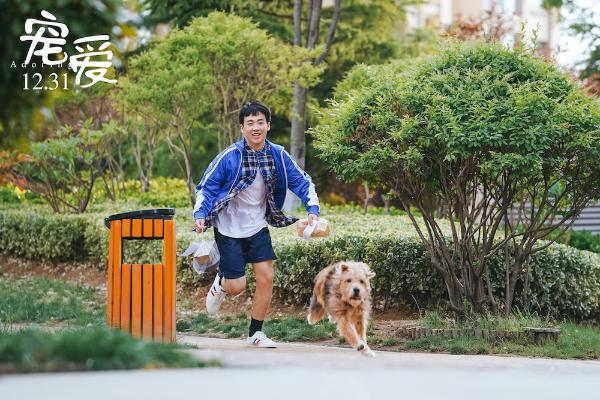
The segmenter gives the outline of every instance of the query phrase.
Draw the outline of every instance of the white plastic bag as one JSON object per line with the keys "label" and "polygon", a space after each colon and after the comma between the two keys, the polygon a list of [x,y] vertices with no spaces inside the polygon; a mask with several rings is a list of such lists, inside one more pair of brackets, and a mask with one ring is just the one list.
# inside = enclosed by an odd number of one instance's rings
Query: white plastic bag
{"label": "white plastic bag", "polygon": [[216,242],[214,239],[205,239],[203,233],[199,239],[199,241],[193,241],[190,245],[180,256],[188,256],[193,255],[192,266],[197,273],[201,274],[210,268],[215,267],[220,262],[220,256]]}

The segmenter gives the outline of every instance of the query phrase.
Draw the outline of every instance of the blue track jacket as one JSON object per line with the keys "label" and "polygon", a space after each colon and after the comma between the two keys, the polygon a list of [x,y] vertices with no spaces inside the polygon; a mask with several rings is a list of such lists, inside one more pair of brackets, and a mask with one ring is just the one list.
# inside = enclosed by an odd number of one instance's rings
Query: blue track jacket
{"label": "blue track jacket", "polygon": [[[196,201],[193,213],[194,219],[205,219],[212,209],[214,203],[228,194],[241,178],[242,164],[242,155],[244,143],[243,139],[224,149],[209,165],[196,189]],[[300,198],[308,213],[318,215],[320,210],[318,198],[311,177],[300,168],[288,152],[281,146],[267,141],[271,148],[278,179],[273,191],[275,203],[281,210],[283,206],[288,188]]]}

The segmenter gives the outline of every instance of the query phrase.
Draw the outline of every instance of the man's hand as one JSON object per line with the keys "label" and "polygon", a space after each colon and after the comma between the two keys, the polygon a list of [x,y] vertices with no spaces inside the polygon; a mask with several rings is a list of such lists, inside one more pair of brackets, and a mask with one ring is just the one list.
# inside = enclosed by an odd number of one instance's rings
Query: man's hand
{"label": "man's hand", "polygon": [[199,220],[195,220],[195,223],[196,233],[200,234],[201,233],[206,229],[204,223],[205,225],[205,220],[203,219],[197,219]]}
{"label": "man's hand", "polygon": [[308,217],[308,221],[309,225],[313,225],[312,224],[317,222],[318,220],[318,216],[314,214],[309,214]]}

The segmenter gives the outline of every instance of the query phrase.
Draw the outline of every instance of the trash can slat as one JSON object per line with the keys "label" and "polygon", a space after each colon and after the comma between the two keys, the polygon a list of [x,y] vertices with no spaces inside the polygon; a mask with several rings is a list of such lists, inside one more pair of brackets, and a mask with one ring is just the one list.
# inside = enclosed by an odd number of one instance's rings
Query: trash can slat
{"label": "trash can slat", "polygon": [[113,267],[114,272],[113,275],[113,299],[112,316],[113,314],[112,326],[119,327],[120,323],[121,294],[121,273],[122,265],[118,264]]}
{"label": "trash can slat", "polygon": [[153,279],[153,269],[151,264],[143,264],[142,278],[143,282],[142,323],[142,327],[143,337],[150,340],[153,336],[153,287],[152,283]]}
{"label": "trash can slat", "polygon": [[163,294],[163,264],[154,264],[153,268],[154,268],[154,311],[154,338],[161,340],[163,339]]}
{"label": "trash can slat", "polygon": [[131,333],[133,337],[140,338],[141,336],[141,328],[142,296],[142,270],[140,264],[132,264],[132,282],[131,311],[132,315],[131,320]]}
{"label": "trash can slat", "polygon": [[140,219],[133,219],[132,222],[132,228],[131,237],[134,238],[141,238],[142,236],[142,220]]}
{"label": "trash can slat", "polygon": [[163,236],[163,220],[161,219],[158,219],[154,220],[154,237],[158,238],[162,238]]}
{"label": "trash can slat", "polygon": [[129,219],[123,219],[121,222],[122,226],[122,230],[121,230],[123,239],[124,238],[128,238],[131,237],[131,220]]}
{"label": "trash can slat", "polygon": [[[171,220],[165,220],[164,225],[163,256],[164,262],[164,297],[165,311],[174,308],[176,303],[175,290],[175,235],[174,222]],[[165,340],[174,340],[175,330],[175,317],[174,313],[166,312],[164,317],[165,335]]]}
{"label": "trash can slat", "polygon": [[131,306],[130,302],[131,298],[131,264],[123,264],[121,274],[121,303],[120,328],[125,331],[130,332],[130,324],[131,316],[130,314]]}
{"label": "trash can slat", "polygon": [[144,219],[143,222],[143,236],[146,238],[150,238],[154,237],[153,232],[153,220],[149,219]]}
{"label": "trash can slat", "polygon": [[[115,230],[111,228],[109,232],[109,236],[108,251],[109,251],[108,264],[107,292],[106,317],[106,322],[108,326],[112,326],[112,315],[113,293],[113,279],[112,281],[113,271],[114,250],[113,247],[114,240],[113,238]],[[110,224],[114,224],[117,222],[113,222]]]}

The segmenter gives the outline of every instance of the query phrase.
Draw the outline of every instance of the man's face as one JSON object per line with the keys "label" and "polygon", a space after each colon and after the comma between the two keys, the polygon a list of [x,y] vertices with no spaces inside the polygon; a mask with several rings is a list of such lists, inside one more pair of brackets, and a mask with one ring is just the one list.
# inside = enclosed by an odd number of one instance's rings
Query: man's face
{"label": "man's face", "polygon": [[244,117],[244,122],[241,126],[241,132],[250,146],[255,150],[260,150],[263,146],[266,139],[267,133],[270,129],[270,124],[263,113],[260,112],[256,115],[252,115]]}

